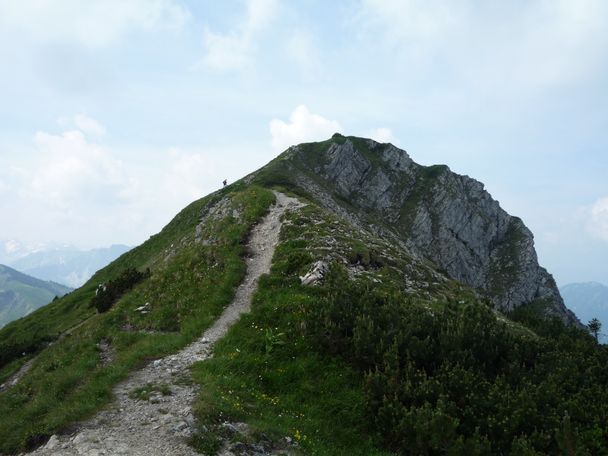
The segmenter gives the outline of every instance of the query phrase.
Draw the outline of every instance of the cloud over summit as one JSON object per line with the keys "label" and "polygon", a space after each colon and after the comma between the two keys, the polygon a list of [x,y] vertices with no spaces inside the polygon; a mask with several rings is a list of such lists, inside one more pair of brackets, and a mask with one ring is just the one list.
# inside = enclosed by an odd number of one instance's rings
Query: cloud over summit
{"label": "cloud over summit", "polygon": [[311,113],[306,105],[299,105],[291,114],[287,122],[276,118],[272,120],[269,125],[271,136],[271,141],[273,148],[277,151],[281,151],[292,145],[298,144],[304,142],[320,141],[328,138],[334,133],[343,131],[338,121],[327,119],[320,115]]}

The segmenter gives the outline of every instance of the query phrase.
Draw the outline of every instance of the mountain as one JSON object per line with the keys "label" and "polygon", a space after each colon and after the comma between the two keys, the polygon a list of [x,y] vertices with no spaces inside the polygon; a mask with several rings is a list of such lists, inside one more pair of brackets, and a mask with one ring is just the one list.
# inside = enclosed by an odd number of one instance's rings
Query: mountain
{"label": "mountain", "polygon": [[88,250],[83,250],[70,246],[39,248],[34,251],[21,255],[7,263],[12,267],[27,274],[43,280],[50,280],[73,287],[82,286],[95,272],[108,264],[130,249],[130,247],[123,245],[113,245],[107,248],[100,248]]}
{"label": "mountain", "polygon": [[335,135],[326,141],[293,146],[263,168],[185,207],[160,232],[95,273],[82,287],[0,330],[0,452],[9,454],[36,449],[31,455],[89,454],[218,454],[491,455],[608,454],[608,389],[608,347],[598,344],[563,303],[552,276],[538,264],[531,234],[521,220],[504,212],[478,182],[440,165],[427,167],[416,164],[403,149],[362,138]]}
{"label": "mountain", "polygon": [[11,321],[22,317],[52,301],[56,296],[60,297],[71,291],[71,289],[60,284],[48,281],[43,281],[26,275],[4,265],[0,265],[0,328]]}
{"label": "mountain", "polygon": [[5,264],[9,264],[12,262],[29,254],[50,249],[49,245],[42,243],[24,243],[14,239],[9,240],[4,240],[0,241],[0,263]]}
{"label": "mountain", "polygon": [[[608,327],[608,287],[602,284],[595,282],[588,282],[586,283],[572,283],[560,287],[560,291],[567,306],[570,309],[579,317],[582,322],[587,323],[593,318],[597,318],[604,324],[604,333]],[[604,343],[608,342],[608,337],[605,335],[601,336]]]}
{"label": "mountain", "polygon": [[557,316],[567,323],[577,323],[576,317],[565,306],[552,276],[538,264],[532,234],[519,218],[508,215],[484,188],[483,184],[469,177],[455,174],[445,164],[427,167],[416,164],[407,153],[390,144],[381,144],[372,140],[335,135],[330,141],[294,146],[259,173],[257,179],[279,179],[283,184],[312,196],[326,208],[345,217],[358,226],[372,226],[373,230],[401,245],[417,256],[431,261],[450,277],[474,288],[489,299],[498,310],[511,311],[521,305],[534,302],[542,304],[547,314]]}

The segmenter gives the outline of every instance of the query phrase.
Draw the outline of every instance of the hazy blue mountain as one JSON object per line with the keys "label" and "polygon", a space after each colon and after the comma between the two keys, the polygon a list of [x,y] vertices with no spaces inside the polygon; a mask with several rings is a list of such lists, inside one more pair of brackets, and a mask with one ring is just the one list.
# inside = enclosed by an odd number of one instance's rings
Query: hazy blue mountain
{"label": "hazy blue mountain", "polygon": [[32,243],[24,242],[14,239],[2,239],[0,242],[0,264],[5,264],[9,265],[14,261],[33,253],[52,249],[66,247],[62,244]]}
{"label": "hazy blue mountain", "polygon": [[598,318],[603,324],[602,333],[603,331],[602,339],[603,343],[608,343],[608,312],[608,287],[598,282],[587,282],[585,283],[573,283],[561,287],[560,291],[567,307],[574,311],[581,321],[586,324],[593,318]]}
{"label": "hazy blue mountain", "polygon": [[113,245],[107,248],[100,248],[84,251],[72,246],[58,247],[36,251],[16,259],[8,263],[12,267],[24,273],[43,280],[49,280],[67,285],[76,288],[85,283],[95,272],[108,264],[130,249],[127,245]]}
{"label": "hazy blue mountain", "polygon": [[0,265],[0,327],[14,320],[24,316],[53,300],[55,296],[62,296],[72,290],[62,285],[53,282],[40,280],[22,273],[4,265]]}

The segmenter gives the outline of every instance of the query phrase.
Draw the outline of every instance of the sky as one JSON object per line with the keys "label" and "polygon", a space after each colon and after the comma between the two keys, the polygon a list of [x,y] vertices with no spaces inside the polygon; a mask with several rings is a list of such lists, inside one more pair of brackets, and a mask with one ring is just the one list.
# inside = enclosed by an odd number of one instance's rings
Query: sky
{"label": "sky", "polygon": [[220,187],[225,177],[231,182],[264,165],[292,143],[325,139],[335,132],[368,137],[402,147],[420,164],[446,163],[453,171],[479,179],[509,213],[521,217],[533,232],[540,261],[561,284],[582,281],[608,281],[608,3],[603,0],[529,0],[525,1],[427,0],[227,0],[222,2],[193,0],[0,0],[0,240],[16,239],[26,243],[69,243],[86,249],[118,243],[137,245],[159,230],[186,204]]}

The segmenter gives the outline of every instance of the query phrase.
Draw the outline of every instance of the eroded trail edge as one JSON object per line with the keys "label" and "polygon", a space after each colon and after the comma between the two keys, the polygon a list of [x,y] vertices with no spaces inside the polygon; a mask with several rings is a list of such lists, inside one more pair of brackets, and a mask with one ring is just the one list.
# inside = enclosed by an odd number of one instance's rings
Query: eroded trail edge
{"label": "eroded trail edge", "polygon": [[[184,380],[190,377],[190,365],[210,357],[213,344],[224,335],[239,316],[250,309],[253,294],[261,275],[269,272],[275,248],[278,243],[281,224],[281,217],[286,210],[292,210],[301,206],[300,201],[275,191],[276,201],[267,214],[252,230],[248,246],[247,270],[245,278],[237,289],[233,300],[217,320],[200,338],[177,353],[155,361],[133,374],[125,381],[117,385],[114,390],[116,401],[107,409],[97,414],[94,418],[79,425],[77,432],[71,435],[54,435],[45,446],[29,454],[36,455],[85,455],[89,456],[112,455],[141,455],[149,456],[173,454],[180,455],[198,455],[196,451],[187,445],[187,441],[193,430],[194,420],[192,404],[197,394],[197,387]],[[170,390],[146,392],[146,399],[133,397],[135,392],[149,385],[167,385]]]}

